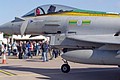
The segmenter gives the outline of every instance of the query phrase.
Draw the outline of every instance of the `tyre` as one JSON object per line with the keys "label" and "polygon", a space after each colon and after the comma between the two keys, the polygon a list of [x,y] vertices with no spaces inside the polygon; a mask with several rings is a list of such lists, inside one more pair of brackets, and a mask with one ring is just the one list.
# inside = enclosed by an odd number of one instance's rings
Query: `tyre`
{"label": "tyre", "polygon": [[70,66],[67,64],[63,64],[61,67],[61,71],[64,73],[68,73],[70,70]]}

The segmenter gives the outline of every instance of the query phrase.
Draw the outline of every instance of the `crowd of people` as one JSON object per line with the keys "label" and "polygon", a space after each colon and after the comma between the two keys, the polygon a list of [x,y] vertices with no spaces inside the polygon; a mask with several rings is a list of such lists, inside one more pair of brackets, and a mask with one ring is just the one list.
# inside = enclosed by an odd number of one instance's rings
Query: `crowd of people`
{"label": "crowd of people", "polygon": [[[40,56],[40,59],[44,62],[48,61],[54,58],[56,58],[60,55],[61,51],[59,49],[51,48],[51,46],[50,46],[48,41],[21,41],[17,42],[13,42],[13,44],[7,43],[9,44],[4,44],[3,42],[0,46],[0,50],[1,54],[3,53],[7,53],[8,55],[9,56],[14,55],[12,56],[16,56],[20,59],[25,59],[32,58],[34,56]],[[48,58],[48,54],[50,57],[51,58]]]}

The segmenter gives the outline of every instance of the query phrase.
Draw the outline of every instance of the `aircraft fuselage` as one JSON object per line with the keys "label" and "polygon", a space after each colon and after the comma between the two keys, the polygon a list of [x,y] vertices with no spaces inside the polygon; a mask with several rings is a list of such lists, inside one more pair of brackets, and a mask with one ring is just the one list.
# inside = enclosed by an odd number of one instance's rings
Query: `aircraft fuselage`
{"label": "aircraft fuselage", "polygon": [[[46,32],[47,33],[68,33],[66,32],[71,33],[75,33],[81,35],[92,35],[94,34],[101,35],[105,34],[106,35],[108,34],[113,35],[118,32],[120,31],[120,18],[118,17],[104,17],[98,16],[100,17],[96,16],[39,16],[41,17],[25,18],[25,20],[29,20],[29,25],[28,23],[27,27],[25,31],[25,34],[41,34]],[[0,30],[4,32],[4,33],[15,34],[21,34],[20,29],[23,22],[24,21],[19,21],[17,22],[9,22],[5,24],[1,27],[0,26]]]}

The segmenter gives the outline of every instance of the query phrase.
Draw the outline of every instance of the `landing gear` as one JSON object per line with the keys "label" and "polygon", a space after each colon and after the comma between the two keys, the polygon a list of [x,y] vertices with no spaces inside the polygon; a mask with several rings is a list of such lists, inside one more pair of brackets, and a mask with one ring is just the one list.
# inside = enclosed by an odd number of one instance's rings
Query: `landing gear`
{"label": "landing gear", "polygon": [[63,60],[65,64],[64,63],[61,67],[61,71],[64,73],[68,73],[70,70],[70,66],[69,66],[67,61]]}

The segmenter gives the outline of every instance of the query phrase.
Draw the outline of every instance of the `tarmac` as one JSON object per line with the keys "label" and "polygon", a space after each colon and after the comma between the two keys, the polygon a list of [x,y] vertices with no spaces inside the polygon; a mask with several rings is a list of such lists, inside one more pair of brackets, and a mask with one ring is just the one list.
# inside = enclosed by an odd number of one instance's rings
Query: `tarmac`
{"label": "tarmac", "polygon": [[[69,64],[71,67],[71,71],[68,73],[62,73],[60,69],[63,62],[61,58],[62,57],[55,58],[57,59],[50,60],[47,62],[42,62],[42,60],[40,60],[39,56],[35,57],[31,58],[33,59],[18,59],[15,57],[9,57],[7,60],[7,64],[0,64],[0,80],[120,80],[120,69],[116,66],[99,65],[95,65],[81,64],[69,62]],[[2,58],[1,61],[2,63]]]}

